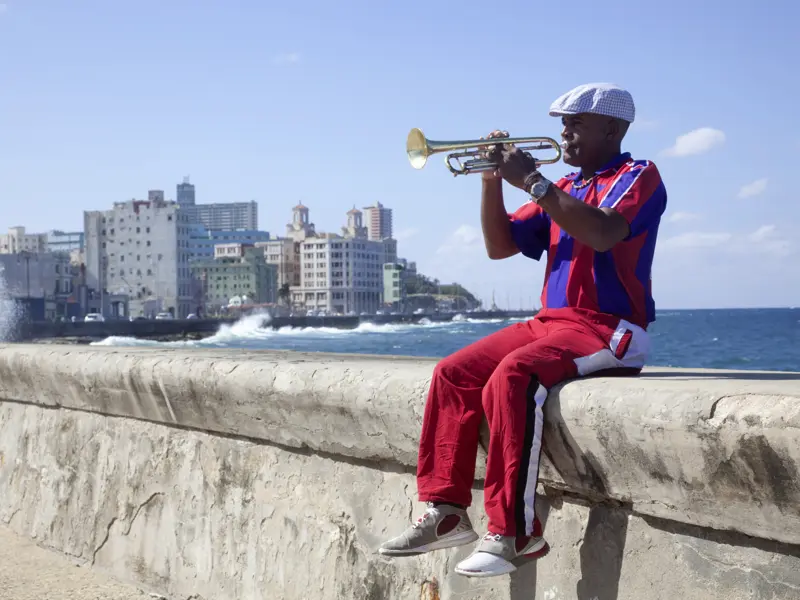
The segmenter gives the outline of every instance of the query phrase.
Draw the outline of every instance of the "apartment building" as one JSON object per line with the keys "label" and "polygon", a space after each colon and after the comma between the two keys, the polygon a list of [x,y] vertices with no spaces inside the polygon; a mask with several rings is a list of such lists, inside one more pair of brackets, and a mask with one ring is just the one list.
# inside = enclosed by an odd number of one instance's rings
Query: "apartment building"
{"label": "apartment building", "polygon": [[22,226],[9,227],[7,234],[0,235],[0,254],[15,254],[21,252],[43,253],[48,251],[47,244],[47,234],[41,233],[26,233],[26,228]]}
{"label": "apartment building", "polygon": [[363,225],[361,212],[355,209],[347,212],[347,224],[343,229],[344,235],[328,234],[319,234],[302,242],[300,251],[301,271],[301,288],[294,293],[297,300],[307,310],[317,311],[322,310],[336,314],[348,314],[366,312],[373,313],[379,309],[382,303],[383,287],[383,267],[385,252],[384,244],[379,241],[368,240],[366,229]]}
{"label": "apartment building", "polygon": [[244,202],[196,204],[196,187],[189,182],[189,178],[185,177],[182,182],[176,185],[176,197],[177,203],[185,212],[189,216],[190,222],[200,224],[210,231],[258,230],[258,204],[254,201]]}
{"label": "apartment building", "polygon": [[103,293],[126,294],[130,297],[130,312],[132,316],[148,316],[168,310],[180,319],[195,311],[201,298],[199,289],[193,283],[189,266],[190,218],[173,202],[165,201],[151,190],[148,201],[134,200],[114,204],[112,209],[103,211],[84,211],[86,283],[90,287]]}
{"label": "apartment building", "polygon": [[239,229],[241,230],[211,230],[199,223],[191,223],[190,228],[190,240],[189,244],[190,260],[211,259],[215,256],[215,246],[222,244],[238,244],[253,245],[257,242],[264,242],[270,239],[270,234],[266,231]]}
{"label": "apartment building", "polygon": [[292,288],[300,288],[301,284],[300,251],[301,243],[289,238],[280,238],[272,240],[255,242],[253,246],[263,249],[266,262],[275,266],[277,270],[277,284],[279,289],[288,284]]}
{"label": "apartment building", "polygon": [[[218,203],[187,205],[181,207],[189,217],[190,222],[202,224],[207,230],[221,230],[228,231],[240,229],[245,230],[258,230],[258,204],[254,201],[248,202]],[[183,198],[185,203],[188,195],[184,194]]]}
{"label": "apartment building", "polygon": [[364,207],[365,224],[367,229],[367,236],[369,240],[378,241],[391,238],[393,233],[392,216],[392,209],[384,207],[379,201],[373,205],[368,207]]}
{"label": "apartment building", "polygon": [[242,301],[245,297],[248,304],[276,303],[277,299],[278,283],[278,269],[276,265],[266,263],[264,256],[264,249],[248,244],[232,243],[216,245],[213,259],[205,259],[192,262],[191,269],[194,279],[200,282],[205,301],[206,313],[213,314],[237,300]]}

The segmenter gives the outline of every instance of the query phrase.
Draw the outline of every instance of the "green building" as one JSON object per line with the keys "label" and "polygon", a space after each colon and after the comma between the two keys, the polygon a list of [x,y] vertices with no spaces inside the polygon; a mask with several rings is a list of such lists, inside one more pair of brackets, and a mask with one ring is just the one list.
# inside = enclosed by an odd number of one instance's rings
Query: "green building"
{"label": "green building", "polygon": [[263,248],[257,248],[249,244],[216,244],[214,259],[210,259],[193,261],[191,268],[193,277],[201,282],[207,311],[212,313],[220,308],[240,301],[245,304],[264,304],[277,302],[278,286],[278,265],[266,263]]}

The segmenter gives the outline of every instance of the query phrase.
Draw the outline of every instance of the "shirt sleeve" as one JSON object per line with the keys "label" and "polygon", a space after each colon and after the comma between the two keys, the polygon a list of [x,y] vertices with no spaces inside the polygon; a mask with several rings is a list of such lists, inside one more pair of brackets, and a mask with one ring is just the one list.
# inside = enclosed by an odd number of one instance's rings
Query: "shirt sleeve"
{"label": "shirt sleeve", "polygon": [[525,256],[539,261],[543,253],[549,247],[550,237],[550,217],[536,204],[531,202],[524,205],[514,213],[509,215],[512,236],[520,252]]}
{"label": "shirt sleeve", "polygon": [[646,231],[659,221],[666,208],[667,198],[666,190],[656,165],[649,161],[642,161],[634,164],[632,168],[625,172],[612,184],[612,188],[606,195],[600,205],[601,208],[612,208],[623,216],[630,226],[630,233],[627,239],[635,237]]}

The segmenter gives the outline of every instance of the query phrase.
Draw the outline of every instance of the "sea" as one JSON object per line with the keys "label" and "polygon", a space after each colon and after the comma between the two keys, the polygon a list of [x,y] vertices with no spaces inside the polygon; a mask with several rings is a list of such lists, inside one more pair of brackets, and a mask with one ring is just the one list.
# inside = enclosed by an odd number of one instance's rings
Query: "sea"
{"label": "sea", "polygon": [[[660,311],[650,328],[652,347],[649,365],[670,367],[788,371],[800,372],[800,308],[780,309],[725,309]],[[163,342],[122,337],[112,337],[93,343],[97,345],[199,348],[273,349],[301,351],[413,356],[441,358],[485,336],[522,319],[499,319],[477,320],[459,314],[450,322],[432,322],[425,319],[418,324],[376,324],[366,322],[354,329],[270,327],[268,315],[250,315],[231,325],[223,325],[216,334],[201,340]]]}

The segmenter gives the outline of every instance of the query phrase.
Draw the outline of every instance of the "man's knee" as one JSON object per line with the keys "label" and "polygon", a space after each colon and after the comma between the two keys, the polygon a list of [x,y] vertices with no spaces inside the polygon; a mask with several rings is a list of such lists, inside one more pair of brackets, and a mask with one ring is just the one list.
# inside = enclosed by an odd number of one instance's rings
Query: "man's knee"
{"label": "man's knee", "polygon": [[449,382],[454,383],[462,378],[464,371],[464,358],[457,352],[440,360],[436,365],[433,372],[434,380],[439,379],[443,379]]}

